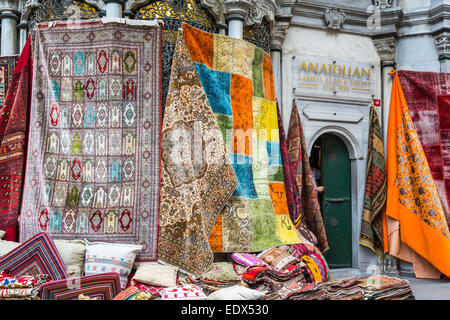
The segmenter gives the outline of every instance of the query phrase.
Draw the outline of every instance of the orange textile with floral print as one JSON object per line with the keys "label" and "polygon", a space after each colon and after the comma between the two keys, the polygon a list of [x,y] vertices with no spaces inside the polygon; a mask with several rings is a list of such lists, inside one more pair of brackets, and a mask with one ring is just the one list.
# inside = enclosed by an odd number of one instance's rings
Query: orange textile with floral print
{"label": "orange textile with floral print", "polygon": [[386,250],[392,255],[412,263],[417,277],[436,277],[436,269],[447,276],[450,276],[450,236],[443,208],[436,189],[427,160],[410,116],[408,108],[398,76],[395,75],[393,83],[389,119],[387,143],[387,183],[388,191],[386,209],[386,219],[388,226],[388,230],[385,236]]}

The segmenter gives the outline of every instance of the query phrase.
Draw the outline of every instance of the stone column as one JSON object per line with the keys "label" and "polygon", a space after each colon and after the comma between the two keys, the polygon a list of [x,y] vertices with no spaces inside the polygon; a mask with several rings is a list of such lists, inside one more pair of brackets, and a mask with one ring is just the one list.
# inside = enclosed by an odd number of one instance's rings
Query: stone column
{"label": "stone column", "polygon": [[27,40],[27,24],[22,22],[18,25],[19,33],[19,53],[21,52]]}
{"label": "stone column", "polygon": [[[393,37],[388,37],[373,39],[374,44],[380,57],[381,63],[382,98],[380,114],[381,116],[380,120],[383,130],[383,136],[385,151],[386,155],[386,148],[388,120],[391,95],[393,78],[389,73],[396,68],[396,52],[397,42],[396,38],[392,36]],[[383,274],[386,274],[394,276],[399,274],[398,259],[386,253],[381,259],[377,259],[377,263],[381,270]]]}
{"label": "stone column", "polygon": [[251,5],[251,0],[225,0],[224,5],[224,15],[226,20],[228,24],[228,36],[240,39],[244,38],[243,37],[243,31],[244,23],[248,14],[249,9]]}
{"label": "stone column", "polygon": [[104,0],[104,2],[106,6],[106,17],[109,18],[122,18],[123,16],[123,8],[122,6],[124,1],[122,0]]}
{"label": "stone column", "polygon": [[281,113],[283,113],[282,92],[282,80],[281,73],[282,63],[281,59],[282,53],[282,45],[288,30],[290,22],[278,22],[278,20],[275,24],[274,31],[271,36],[271,54],[273,69],[275,88],[276,95],[278,100],[278,103]]}
{"label": "stone column", "polygon": [[438,55],[438,58],[440,62],[440,71],[443,72],[450,72],[450,44],[449,40],[450,36],[450,32],[449,32],[444,31],[439,33],[434,36],[435,42],[436,47]]}
{"label": "stone column", "polygon": [[0,13],[1,25],[1,56],[8,56],[17,54],[17,22],[19,18],[13,11],[9,10],[5,10]]}

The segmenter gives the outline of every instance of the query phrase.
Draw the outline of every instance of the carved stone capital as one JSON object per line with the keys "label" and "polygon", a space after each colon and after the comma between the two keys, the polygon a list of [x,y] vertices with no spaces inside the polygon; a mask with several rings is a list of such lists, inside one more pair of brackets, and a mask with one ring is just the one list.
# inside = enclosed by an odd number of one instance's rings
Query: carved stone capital
{"label": "carved stone capital", "polygon": [[282,46],[282,45],[287,34],[290,23],[286,21],[287,22],[282,21],[284,22],[277,21],[274,26],[273,30],[271,34],[271,41],[270,45],[272,50],[281,50]]}
{"label": "carved stone capital", "polygon": [[225,19],[239,19],[243,21],[245,25],[261,24],[264,18],[273,23],[274,23],[277,10],[277,5],[275,0],[200,0],[201,5],[211,13],[215,19],[217,23],[225,23]]}
{"label": "carved stone capital", "polygon": [[395,63],[396,55],[396,39],[393,37],[388,37],[386,38],[381,38],[373,39],[373,42],[376,48],[381,60],[383,66],[392,65],[392,67]]}
{"label": "carved stone capital", "polygon": [[391,8],[393,4],[393,0],[372,0],[373,5],[374,5],[381,8],[382,9]]}
{"label": "carved stone capital", "polygon": [[275,15],[277,11],[277,5],[274,0],[267,0],[263,1],[259,0],[253,0],[246,19],[245,21],[245,25],[261,24],[265,17],[270,23],[275,23]]}
{"label": "carved stone capital", "polygon": [[325,11],[324,16],[324,20],[326,25],[328,29],[337,30],[342,30],[343,25],[346,19],[346,14],[339,8],[327,8]]}
{"label": "carved stone capital", "polygon": [[443,31],[439,33],[434,35],[434,39],[439,59],[440,60],[450,60],[450,31]]}
{"label": "carved stone capital", "polygon": [[0,0],[0,12],[7,12],[13,14],[17,19],[20,15],[25,2],[24,0]]}
{"label": "carved stone capital", "polygon": [[250,0],[224,0],[223,5],[223,12],[227,20],[239,20],[246,21],[247,17],[247,16],[252,5],[252,1]]}

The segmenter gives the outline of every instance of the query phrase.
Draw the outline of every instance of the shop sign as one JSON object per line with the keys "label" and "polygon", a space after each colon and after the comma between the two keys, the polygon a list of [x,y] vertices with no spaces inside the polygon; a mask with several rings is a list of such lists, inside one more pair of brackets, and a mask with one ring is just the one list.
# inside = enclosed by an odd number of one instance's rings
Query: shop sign
{"label": "shop sign", "polygon": [[293,60],[293,85],[296,95],[303,95],[313,97],[328,97],[343,98],[372,101],[376,88],[376,80],[375,68],[370,64],[351,61],[337,60],[316,57],[296,56]]}

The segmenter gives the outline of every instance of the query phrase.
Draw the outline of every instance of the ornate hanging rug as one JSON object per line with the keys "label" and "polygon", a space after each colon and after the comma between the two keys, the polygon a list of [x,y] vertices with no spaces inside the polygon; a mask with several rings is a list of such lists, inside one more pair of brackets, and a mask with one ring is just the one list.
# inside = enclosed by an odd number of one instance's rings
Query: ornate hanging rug
{"label": "ornate hanging rug", "polygon": [[2,56],[4,57],[0,57],[0,104],[1,106],[4,102],[8,88],[12,78],[15,68],[17,62],[19,57],[17,56]]}
{"label": "ornate hanging rug", "polygon": [[17,228],[23,179],[25,158],[25,151],[27,127],[27,115],[29,111],[30,88],[32,72],[30,39],[28,39],[23,49],[10,83],[8,81],[15,58],[0,59],[0,75],[2,83],[0,86],[0,94],[7,87],[9,87],[5,98],[1,96],[2,104],[0,108],[0,229],[5,231],[4,240],[13,241],[17,241]]}
{"label": "ornate hanging rug", "polygon": [[376,109],[372,106],[370,112],[370,117],[368,143],[368,154],[366,172],[366,183],[364,197],[364,202],[359,243],[369,248],[380,257],[383,252],[383,225],[382,214],[385,207],[387,194],[386,179],[386,163],[384,155],[383,133],[381,128]]}
{"label": "ornate hanging rug", "polygon": [[167,100],[164,117],[162,139],[162,150],[161,203],[159,241],[159,258],[198,276],[207,271],[213,261],[213,253],[208,241],[214,223],[237,186],[237,179],[227,154],[223,138],[189,53],[181,31],[177,39]]}
{"label": "ornate hanging rug", "polygon": [[[435,273],[431,268],[435,268],[448,277],[450,273],[450,235],[443,208],[431,172],[428,162],[411,118],[406,100],[400,83],[399,76],[395,75],[393,84],[390,108],[387,141],[387,188],[386,217],[388,229],[385,233],[384,243],[385,249],[392,255],[412,263],[417,277],[427,277]],[[420,259],[427,261],[430,265],[419,271],[419,265],[424,265]],[[397,225],[393,228],[394,224],[389,221],[394,221]]]}
{"label": "ornate hanging rug", "polygon": [[140,244],[144,247],[137,258],[141,260],[157,260],[157,245],[160,179],[161,87],[161,26],[154,21],[140,22],[121,19],[101,19],[80,23],[58,23],[41,25],[35,30],[33,91],[31,103],[30,124],[26,173],[20,223],[20,238],[22,242],[45,230],[54,238]]}
{"label": "ornate hanging rug", "polygon": [[403,71],[398,71],[399,79],[410,111],[411,117],[415,127],[430,167],[432,175],[446,214],[447,222],[450,226],[450,102],[450,73]]}
{"label": "ornate hanging rug", "polygon": [[303,221],[314,234],[317,239],[317,247],[323,252],[327,251],[329,248],[325,229],[318,199],[316,193],[312,175],[306,143],[300,118],[295,99],[294,101],[289,124],[287,142],[288,151],[293,173],[295,177],[301,200],[302,210],[302,214],[298,216],[294,219],[294,223],[297,225]]}
{"label": "ornate hanging rug", "polygon": [[261,49],[245,41],[221,35],[208,33],[185,24],[182,27],[187,49],[194,63],[196,72],[201,82],[223,136],[228,154],[237,177],[238,185],[233,195],[224,207],[213,228],[210,239],[210,243],[214,252],[254,252],[278,245],[301,243],[297,231],[291,220],[287,204],[280,150],[276,102],[271,57]]}

